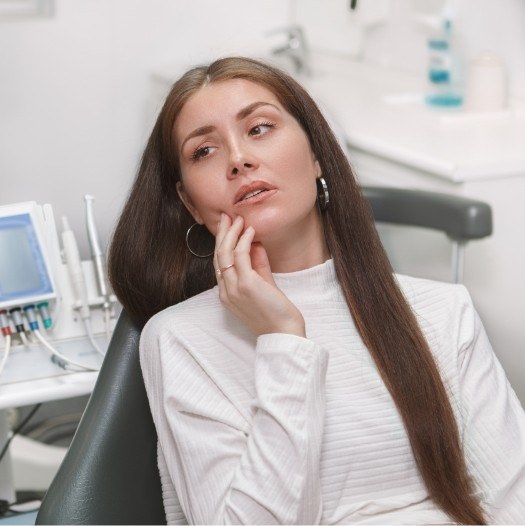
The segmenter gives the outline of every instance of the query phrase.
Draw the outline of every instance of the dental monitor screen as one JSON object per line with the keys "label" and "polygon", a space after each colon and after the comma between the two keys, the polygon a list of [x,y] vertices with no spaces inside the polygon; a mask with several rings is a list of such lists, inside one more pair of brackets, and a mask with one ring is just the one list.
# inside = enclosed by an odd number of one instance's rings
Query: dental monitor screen
{"label": "dental monitor screen", "polygon": [[48,269],[33,221],[33,219],[29,213],[9,216],[0,216],[0,307],[5,307],[25,304],[46,299],[55,295]]}

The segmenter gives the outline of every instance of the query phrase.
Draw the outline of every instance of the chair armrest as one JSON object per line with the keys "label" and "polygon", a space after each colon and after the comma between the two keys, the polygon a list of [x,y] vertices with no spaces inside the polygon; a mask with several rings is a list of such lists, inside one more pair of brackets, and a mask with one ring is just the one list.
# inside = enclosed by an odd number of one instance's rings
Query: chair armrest
{"label": "chair armrest", "polygon": [[363,195],[368,201],[371,207],[375,221],[422,227],[439,230],[445,233],[455,241],[465,241],[483,238],[492,234],[492,211],[490,205],[481,201],[442,193],[398,188],[365,186],[361,188]]}

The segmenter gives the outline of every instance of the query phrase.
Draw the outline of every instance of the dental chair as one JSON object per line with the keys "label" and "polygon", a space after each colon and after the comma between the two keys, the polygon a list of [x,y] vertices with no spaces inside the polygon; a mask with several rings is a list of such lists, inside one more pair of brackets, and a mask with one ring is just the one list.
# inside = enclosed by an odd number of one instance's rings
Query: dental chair
{"label": "dental chair", "polygon": [[[124,311],[118,321],[94,389],[68,452],[43,501],[35,524],[166,524],[163,506],[161,487],[156,458],[157,438],[148,403],[140,369],[138,351],[140,329],[134,325]],[[421,226],[445,232],[454,242],[462,246],[468,241],[485,237],[492,233],[491,207],[485,203],[469,199],[430,192],[374,187],[365,187],[363,193],[369,202],[376,221]]]}

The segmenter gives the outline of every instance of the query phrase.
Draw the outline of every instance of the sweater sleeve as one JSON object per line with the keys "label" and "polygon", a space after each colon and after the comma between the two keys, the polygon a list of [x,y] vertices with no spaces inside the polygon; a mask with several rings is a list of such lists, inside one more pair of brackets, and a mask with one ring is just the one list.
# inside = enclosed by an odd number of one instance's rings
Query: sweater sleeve
{"label": "sweater sleeve", "polygon": [[229,399],[213,371],[208,370],[191,345],[178,341],[169,335],[157,334],[154,328],[146,326],[141,339],[141,364],[151,408],[166,466],[188,523],[205,524],[319,524],[322,510],[319,464],[324,418],[324,384],[328,357],[326,352],[310,340],[291,335],[277,334],[264,335],[258,338],[254,371],[255,395],[248,417]]}
{"label": "sweater sleeve", "polygon": [[188,524],[183,512],[177,495],[172,483],[163,453],[159,443],[157,449],[157,461],[162,487],[162,495],[167,524],[185,525]]}
{"label": "sweater sleeve", "polygon": [[478,485],[483,507],[488,516],[489,522],[499,524],[525,524],[525,414],[505,375],[504,371],[492,349],[480,319],[473,306],[468,293],[464,290],[465,298],[461,312],[460,337],[461,342],[459,358],[462,414],[464,426],[464,447],[469,469]]}

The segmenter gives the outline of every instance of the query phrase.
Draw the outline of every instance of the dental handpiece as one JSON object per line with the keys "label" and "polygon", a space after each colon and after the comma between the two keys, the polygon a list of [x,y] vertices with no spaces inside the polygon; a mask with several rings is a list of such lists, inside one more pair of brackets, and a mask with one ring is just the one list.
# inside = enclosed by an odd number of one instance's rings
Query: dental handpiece
{"label": "dental handpiece", "polygon": [[67,218],[63,215],[62,220],[63,229],[62,238],[65,256],[71,279],[76,300],[78,300],[80,305],[79,311],[82,319],[90,318],[87,289],[82,270],[81,261],[78,249],[74,235],[69,225]]}
{"label": "dental handpiece", "polygon": [[85,195],[86,209],[86,221],[88,237],[90,246],[100,293],[104,300],[103,309],[110,309],[110,300],[104,267],[104,258],[100,246],[97,229],[95,223],[93,205],[94,197],[90,195]]}

